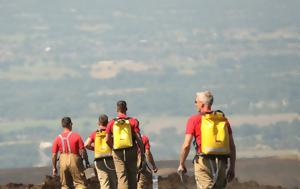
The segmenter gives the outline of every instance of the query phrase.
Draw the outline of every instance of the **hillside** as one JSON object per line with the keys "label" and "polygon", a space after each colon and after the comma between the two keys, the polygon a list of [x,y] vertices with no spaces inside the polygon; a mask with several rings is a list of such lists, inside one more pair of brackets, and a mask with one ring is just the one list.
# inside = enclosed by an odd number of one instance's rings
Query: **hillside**
{"label": "hillside", "polygon": [[[288,188],[292,188],[300,185],[300,163],[299,159],[295,159],[263,158],[253,158],[249,159],[238,159],[236,167],[237,177],[240,182],[247,182],[252,180],[262,185],[281,186]],[[8,169],[0,169],[0,185],[5,185],[8,183],[40,184],[42,184],[45,176],[50,174],[50,167],[46,167],[42,168],[30,168]],[[164,178],[169,176],[173,174],[176,170],[178,165],[178,161],[158,161],[156,165],[160,168],[158,174]],[[192,165],[190,161],[187,165],[189,169],[188,175],[192,176]]]}
{"label": "hillside", "polygon": [[[141,130],[150,137],[154,155],[160,155],[160,161],[177,157],[183,139],[185,124],[189,115],[195,113],[194,102],[195,93],[204,90],[211,90],[215,95],[214,108],[225,112],[232,124],[239,157],[258,157],[287,154],[299,154],[300,96],[300,50],[300,0],[253,0],[249,1],[233,0],[220,1],[212,0],[192,0],[188,1],[176,0],[143,0],[121,1],[91,0],[87,2],[80,0],[54,0],[50,1],[32,0],[2,0],[0,6],[0,100],[0,168],[13,168],[49,165],[51,153],[50,146],[54,138],[60,131],[60,119],[65,116],[71,116],[74,122],[74,131],[80,133],[85,140],[95,128],[98,115],[104,113],[111,118],[115,117],[115,102],[121,99],[128,101],[129,115],[139,118]],[[26,154],[20,162],[18,154]]]}

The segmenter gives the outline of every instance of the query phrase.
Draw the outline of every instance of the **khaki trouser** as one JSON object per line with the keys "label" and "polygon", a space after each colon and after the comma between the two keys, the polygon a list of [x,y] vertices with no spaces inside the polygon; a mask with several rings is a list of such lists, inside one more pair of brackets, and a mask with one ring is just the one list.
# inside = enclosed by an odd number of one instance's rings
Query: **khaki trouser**
{"label": "khaki trouser", "polygon": [[83,170],[84,172],[84,168],[82,159],[78,155],[72,154],[61,154],[60,157],[59,161],[60,167],[60,176],[61,188],[63,189],[67,189],[72,188],[73,183],[75,187],[77,189],[86,189],[85,184],[85,180]]}
{"label": "khaki trouser", "polygon": [[[218,160],[214,158],[210,158],[198,157],[194,162],[195,175],[195,179],[197,184],[198,189],[222,189],[226,187],[227,181],[226,176],[227,162],[227,158],[219,158]],[[217,170],[217,165],[219,168],[218,172]],[[214,178],[214,173],[216,173],[216,174]]]}
{"label": "khaki trouser", "polygon": [[[152,189],[152,172],[150,171],[149,170],[146,166],[144,166],[142,171],[138,174],[138,178],[137,189]],[[138,158],[137,165],[138,169],[142,168],[140,167],[142,162],[141,161],[141,155],[142,154],[138,153]]]}
{"label": "khaki trouser", "polygon": [[96,160],[95,163],[95,167],[97,171],[98,179],[100,184],[100,188],[103,189],[117,189],[117,178],[113,158],[101,158],[103,159]]}
{"label": "khaki trouser", "polygon": [[142,171],[141,172],[139,176],[139,179],[137,188],[140,189],[152,189],[152,173],[147,169]]}
{"label": "khaki trouser", "polygon": [[118,180],[118,189],[136,189],[137,187],[137,178],[136,180],[137,172],[137,149],[135,146],[130,148],[117,150],[113,150],[113,157],[116,170],[116,172]]}

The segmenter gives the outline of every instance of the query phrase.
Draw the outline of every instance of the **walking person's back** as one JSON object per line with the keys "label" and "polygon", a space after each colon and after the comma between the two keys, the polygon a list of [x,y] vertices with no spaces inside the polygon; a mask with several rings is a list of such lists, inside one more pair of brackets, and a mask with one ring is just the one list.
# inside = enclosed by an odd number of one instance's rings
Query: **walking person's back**
{"label": "walking person's back", "polygon": [[[230,125],[223,112],[219,111],[213,111],[211,107],[213,103],[213,97],[210,91],[196,93],[196,97],[195,104],[198,114],[190,116],[186,126],[186,131],[184,143],[183,143],[180,155],[180,161],[178,169],[179,172],[186,172],[185,161],[189,153],[192,140],[194,139],[196,146],[196,155],[194,159],[194,164],[195,178],[198,188],[205,189],[222,189],[226,187],[227,181],[231,181],[235,175],[235,165],[236,153]],[[230,161],[228,172],[227,172],[228,158]]]}
{"label": "walking person's back", "polygon": [[113,158],[115,166],[118,179],[118,189],[137,189],[137,178],[136,180],[137,172],[137,143],[141,149],[142,158],[144,161],[144,150],[140,135],[139,123],[137,119],[133,118],[127,116],[127,105],[125,101],[117,101],[117,111],[118,115],[117,118],[111,120],[108,124],[106,131],[106,136],[108,145],[113,149]]}
{"label": "walking person's back", "polygon": [[[158,171],[152,154],[150,148],[150,142],[148,136],[147,136],[143,134],[141,136],[142,140],[145,150],[145,161],[143,162],[139,162],[141,161],[140,158],[141,156],[139,151],[138,157],[139,161],[138,166],[142,166],[139,168],[141,169],[138,174],[138,184],[137,188],[140,189],[151,189],[153,188],[152,184],[152,179],[153,175],[152,172],[155,173]],[[148,167],[148,162],[151,164],[152,168]]]}
{"label": "walking person's back", "polygon": [[72,132],[72,123],[71,118],[67,117],[63,117],[62,122],[63,132],[56,137],[53,143],[52,154],[53,176],[57,176],[57,160],[58,152],[60,153],[59,160],[59,169],[60,167],[59,174],[60,178],[61,188],[66,189],[73,188],[73,186],[78,189],[82,189],[86,188],[85,185],[85,180],[83,172],[84,170],[83,160],[82,157],[86,160],[87,167],[89,164],[87,156],[82,139],[76,132]]}
{"label": "walking person's back", "polygon": [[107,145],[106,140],[106,129],[108,121],[108,117],[104,114],[103,114],[99,116],[98,124],[98,128],[96,131],[92,132],[88,139],[86,140],[85,145],[86,148],[94,151],[94,156],[95,166],[97,173],[100,186],[101,189],[116,189],[117,187],[117,178],[115,170],[115,168],[112,156],[112,149]]}

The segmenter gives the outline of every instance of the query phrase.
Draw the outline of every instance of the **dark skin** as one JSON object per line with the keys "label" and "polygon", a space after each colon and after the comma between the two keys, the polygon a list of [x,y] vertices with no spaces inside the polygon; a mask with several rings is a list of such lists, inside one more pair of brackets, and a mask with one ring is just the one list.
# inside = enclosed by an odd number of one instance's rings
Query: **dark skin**
{"label": "dark skin", "polygon": [[140,149],[141,149],[141,160],[144,161],[145,159],[145,154],[144,147],[141,137],[140,133],[135,133],[134,131],[134,136]]}
{"label": "dark skin", "polygon": [[146,156],[150,163],[151,163],[153,172],[156,173],[158,170],[158,168],[157,168],[155,163],[154,160],[153,156],[151,152],[151,151],[146,149],[146,153],[145,151]]}
{"label": "dark skin", "polygon": [[57,166],[56,168],[57,160],[57,155],[58,154],[54,153],[52,155],[52,165],[53,169],[52,170],[52,174],[54,177],[57,176]]}
{"label": "dark skin", "polygon": [[228,182],[231,182],[235,177],[235,168],[236,154],[236,150],[234,142],[232,135],[230,135],[230,141],[229,139],[231,152],[230,155],[230,167],[228,171],[227,176]]}

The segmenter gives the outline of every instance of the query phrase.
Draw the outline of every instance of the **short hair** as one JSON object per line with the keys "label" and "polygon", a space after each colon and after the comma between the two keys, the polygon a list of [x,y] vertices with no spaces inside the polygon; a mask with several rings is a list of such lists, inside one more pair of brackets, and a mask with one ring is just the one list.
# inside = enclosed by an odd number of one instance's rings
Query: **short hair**
{"label": "short hair", "polygon": [[204,104],[210,106],[213,104],[213,100],[214,100],[212,93],[209,91],[206,91],[202,92],[197,92],[196,94],[197,100],[202,102]]}
{"label": "short hair", "polygon": [[100,118],[98,119],[100,124],[104,126],[106,126],[108,123],[108,116],[104,114],[102,114],[98,117]]}
{"label": "short hair", "polygon": [[69,117],[63,117],[61,121],[62,127],[64,128],[69,127],[72,123],[71,118]]}
{"label": "short hair", "polygon": [[117,103],[117,111],[123,112],[123,113],[127,111],[127,105],[126,101],[122,100],[119,100]]}

